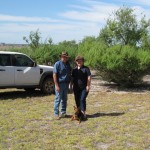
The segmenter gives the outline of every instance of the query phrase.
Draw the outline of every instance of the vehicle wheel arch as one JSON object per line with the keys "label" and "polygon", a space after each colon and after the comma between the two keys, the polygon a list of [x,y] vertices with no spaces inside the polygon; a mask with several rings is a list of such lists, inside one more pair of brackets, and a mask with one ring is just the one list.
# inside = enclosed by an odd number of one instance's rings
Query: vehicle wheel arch
{"label": "vehicle wheel arch", "polygon": [[46,94],[50,94],[54,93],[54,86],[53,77],[53,73],[49,72],[51,73],[46,73],[42,75],[40,82],[40,88],[42,92]]}
{"label": "vehicle wheel arch", "polygon": [[39,85],[40,85],[41,88],[42,84],[46,78],[50,78],[53,79],[53,72],[47,71],[49,72],[44,72],[41,77]]}

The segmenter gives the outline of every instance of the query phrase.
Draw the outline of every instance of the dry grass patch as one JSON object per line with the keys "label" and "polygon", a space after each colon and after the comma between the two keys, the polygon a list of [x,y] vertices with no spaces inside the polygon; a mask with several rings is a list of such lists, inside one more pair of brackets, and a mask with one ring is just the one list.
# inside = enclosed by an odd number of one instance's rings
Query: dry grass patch
{"label": "dry grass patch", "polygon": [[48,96],[41,95],[39,91],[37,91],[34,93],[27,93],[23,91],[12,91],[2,90],[0,93],[1,100],[0,101],[0,149],[5,150],[36,150],[49,150],[54,149],[63,150],[80,150],[84,150],[106,149],[111,150],[132,149],[146,150],[150,149],[150,127],[149,129],[150,121],[150,92],[136,93],[130,93],[132,92],[124,93],[98,92],[91,92],[87,99],[87,106],[88,120],[83,122],[79,126],[76,121],[70,121],[70,116],[71,116],[73,112],[74,101],[73,94],[69,95],[67,112],[69,117],[59,120],[60,121],[53,120],[53,105],[54,95]]}

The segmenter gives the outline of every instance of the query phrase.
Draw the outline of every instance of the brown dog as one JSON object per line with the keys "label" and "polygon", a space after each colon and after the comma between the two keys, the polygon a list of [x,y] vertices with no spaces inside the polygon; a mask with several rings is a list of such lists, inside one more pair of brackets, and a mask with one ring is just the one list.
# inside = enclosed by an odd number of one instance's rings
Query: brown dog
{"label": "brown dog", "polygon": [[80,109],[81,108],[78,108],[74,106],[74,111],[75,111],[71,118],[71,121],[76,120],[77,120],[80,125],[82,119],[83,119],[84,116]]}

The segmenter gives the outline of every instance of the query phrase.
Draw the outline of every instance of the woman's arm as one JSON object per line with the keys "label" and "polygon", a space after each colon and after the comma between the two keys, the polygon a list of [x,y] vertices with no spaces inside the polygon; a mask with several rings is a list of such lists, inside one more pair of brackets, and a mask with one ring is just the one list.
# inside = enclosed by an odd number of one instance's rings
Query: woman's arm
{"label": "woman's arm", "polygon": [[92,75],[88,76],[87,80],[87,84],[86,89],[88,93],[91,87],[91,76]]}

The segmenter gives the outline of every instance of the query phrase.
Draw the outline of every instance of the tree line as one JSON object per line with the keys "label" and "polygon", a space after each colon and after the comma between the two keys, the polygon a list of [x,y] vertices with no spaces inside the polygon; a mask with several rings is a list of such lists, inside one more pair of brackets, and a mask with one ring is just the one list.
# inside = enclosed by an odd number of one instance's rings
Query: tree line
{"label": "tree line", "polygon": [[31,31],[29,37],[22,37],[28,43],[29,47],[26,48],[16,49],[14,50],[16,51],[22,52],[28,55],[41,64],[49,64],[54,65],[55,61],[59,60],[59,55],[62,51],[66,51],[69,53],[71,62],[75,62],[74,61],[75,56],[80,55],[85,56],[85,63],[92,68],[97,70],[100,76],[105,80],[110,82],[114,82],[124,86],[129,86],[142,82],[143,75],[149,74],[150,70],[150,19],[146,19],[146,16],[144,15],[140,18],[134,14],[135,10],[124,6],[116,11],[112,12],[112,15],[107,19],[106,24],[100,31],[98,37],[92,36],[88,36],[84,38],[78,43],[74,40],[70,41],[64,41],[57,43],[59,44],[54,44],[52,38],[47,39],[43,44],[41,41],[41,34],[39,30]]}

